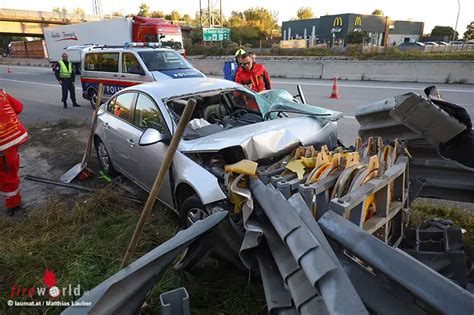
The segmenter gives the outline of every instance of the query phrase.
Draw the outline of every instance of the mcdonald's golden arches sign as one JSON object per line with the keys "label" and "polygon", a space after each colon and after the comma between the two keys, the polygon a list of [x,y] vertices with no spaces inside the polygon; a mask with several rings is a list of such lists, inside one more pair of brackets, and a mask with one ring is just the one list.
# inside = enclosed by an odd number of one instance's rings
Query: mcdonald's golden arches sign
{"label": "mcdonald's golden arches sign", "polygon": [[333,22],[333,27],[338,27],[339,25],[339,27],[343,25],[343,21],[342,17],[338,16],[337,18],[336,16]]}
{"label": "mcdonald's golden arches sign", "polygon": [[355,19],[354,26],[358,27],[356,26],[359,26],[359,28],[362,24],[362,20],[360,16],[357,16]]}

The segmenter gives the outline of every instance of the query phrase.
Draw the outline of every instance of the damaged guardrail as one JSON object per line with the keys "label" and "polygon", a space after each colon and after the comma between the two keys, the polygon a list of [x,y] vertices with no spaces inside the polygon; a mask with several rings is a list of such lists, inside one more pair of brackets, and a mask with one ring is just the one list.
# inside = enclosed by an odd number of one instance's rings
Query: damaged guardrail
{"label": "damaged guardrail", "polygon": [[[464,180],[473,176],[474,151],[470,117],[465,110],[460,107],[442,100],[434,87],[429,87],[425,91],[429,99],[415,93],[409,93],[390,98],[359,109],[355,115],[361,126],[359,130],[359,136],[366,140],[372,136],[380,136],[388,140],[396,140],[405,141],[411,155],[410,166],[410,180],[412,185],[420,180],[424,182],[419,195],[423,196],[468,202],[474,202],[474,182]],[[440,151],[444,152],[445,156],[440,155]]]}
{"label": "damaged guardrail", "polygon": [[168,265],[173,262],[177,255],[184,251],[192,243],[198,241],[227,217],[227,212],[218,212],[198,222],[187,229],[179,232],[172,238],[121,270],[97,286],[76,302],[80,305],[83,302],[92,304],[88,307],[79,307],[71,306],[61,313],[65,315],[74,314],[137,314],[146,297]]}

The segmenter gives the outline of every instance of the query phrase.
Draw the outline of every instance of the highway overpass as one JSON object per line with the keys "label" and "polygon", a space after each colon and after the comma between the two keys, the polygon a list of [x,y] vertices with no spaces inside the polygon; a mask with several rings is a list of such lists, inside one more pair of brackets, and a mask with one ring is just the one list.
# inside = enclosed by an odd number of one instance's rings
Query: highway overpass
{"label": "highway overpass", "polygon": [[43,36],[43,30],[45,27],[69,24],[100,20],[101,16],[91,15],[85,15],[65,14],[53,12],[37,11],[22,10],[4,9],[0,9],[0,35],[30,36],[41,37]]}

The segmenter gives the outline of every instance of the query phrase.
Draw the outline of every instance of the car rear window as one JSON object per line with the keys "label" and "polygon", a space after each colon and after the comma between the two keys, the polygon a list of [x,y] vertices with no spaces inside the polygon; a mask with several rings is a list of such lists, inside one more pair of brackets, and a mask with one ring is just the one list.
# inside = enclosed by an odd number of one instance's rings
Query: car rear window
{"label": "car rear window", "polygon": [[88,71],[116,72],[118,72],[119,58],[119,53],[118,52],[114,53],[90,53],[86,54],[84,62],[84,69]]}
{"label": "car rear window", "polygon": [[138,53],[141,57],[149,70],[152,71],[173,70],[176,69],[189,69],[193,66],[184,58],[178,53],[174,51],[159,51],[153,50],[151,51],[143,51]]}

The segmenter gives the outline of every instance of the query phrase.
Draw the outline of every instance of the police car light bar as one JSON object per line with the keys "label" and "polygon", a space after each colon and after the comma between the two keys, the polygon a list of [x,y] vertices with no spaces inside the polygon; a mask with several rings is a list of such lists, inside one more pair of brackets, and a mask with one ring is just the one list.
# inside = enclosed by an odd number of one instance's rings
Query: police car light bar
{"label": "police car light bar", "polygon": [[124,45],[124,47],[128,48],[133,47],[149,47],[158,48],[162,47],[162,44],[158,42],[126,42]]}

